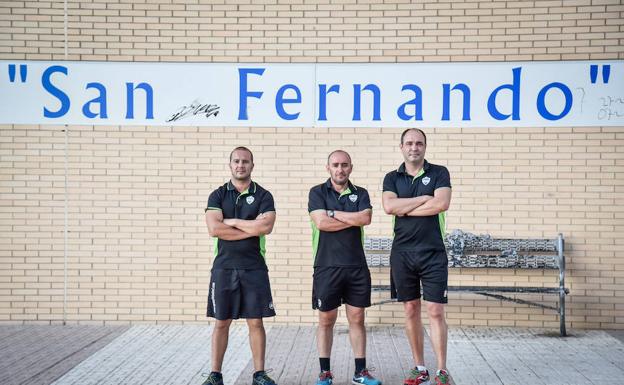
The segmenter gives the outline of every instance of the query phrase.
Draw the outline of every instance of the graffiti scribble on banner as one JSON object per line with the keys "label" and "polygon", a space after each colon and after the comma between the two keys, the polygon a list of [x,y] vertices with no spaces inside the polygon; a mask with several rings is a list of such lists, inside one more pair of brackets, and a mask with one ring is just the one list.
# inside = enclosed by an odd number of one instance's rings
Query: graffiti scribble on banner
{"label": "graffiti scribble on banner", "polygon": [[624,117],[624,97],[620,97],[607,95],[599,98],[601,102],[601,108],[597,116],[599,120],[605,119],[610,120],[613,118],[620,118]]}
{"label": "graffiti scribble on banner", "polygon": [[195,100],[188,105],[183,106],[179,108],[177,112],[173,113],[170,118],[165,121],[168,122],[178,121],[189,116],[204,114],[207,119],[211,116],[217,116],[219,112],[220,107],[215,104],[205,104],[201,103],[197,100]]}

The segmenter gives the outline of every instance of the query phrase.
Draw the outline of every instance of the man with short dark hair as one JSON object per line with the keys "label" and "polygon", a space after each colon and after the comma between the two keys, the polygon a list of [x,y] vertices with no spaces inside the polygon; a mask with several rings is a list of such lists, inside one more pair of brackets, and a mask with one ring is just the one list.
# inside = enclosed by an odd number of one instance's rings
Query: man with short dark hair
{"label": "man with short dark hair", "polygon": [[445,227],[445,214],[449,207],[451,198],[451,188],[449,171],[443,166],[435,165],[425,160],[427,142],[425,133],[421,129],[412,128],[404,131],[401,136],[400,149],[405,160],[398,169],[387,174],[384,179],[382,199],[385,212],[395,216],[394,227],[394,238],[390,258],[393,295],[399,301],[404,303],[406,333],[410,344],[415,365],[404,382],[405,385],[430,385],[429,373],[424,364],[424,335],[421,317],[421,287],[430,323],[432,344],[436,355],[438,369],[435,378],[436,385],[449,383],[449,375],[446,368],[447,338],[448,334],[443,305],[447,303],[448,275],[448,261],[444,243]]}
{"label": "man with short dark hair", "polygon": [[349,325],[349,335],[355,359],[355,372],[352,380],[352,384],[381,385],[380,381],[374,378],[366,367],[366,332],[364,322],[365,308],[371,306],[371,279],[363,249],[363,226],[370,224],[372,212],[369,195],[366,189],[352,184],[349,180],[352,169],[351,157],[345,151],[337,150],[329,155],[326,167],[330,177],[326,182],[312,188],[309,193],[308,209],[312,221],[313,235],[314,266],[312,307],[319,310],[319,323],[317,331],[317,344],[321,371],[315,385],[331,385],[333,380],[330,365],[330,358],[333,339],[333,330],[336,320],[339,306],[344,302]]}
{"label": "man with short dark hair", "polygon": [[267,267],[265,261],[265,235],[272,231],[276,216],[273,197],[270,192],[251,180],[251,173],[254,167],[252,151],[244,147],[237,147],[231,152],[229,165],[232,177],[229,181],[212,192],[209,197],[205,215],[209,235],[215,238],[215,258],[212,266],[208,299],[207,316],[216,318],[212,339],[212,371],[203,385],[224,385],[221,372],[224,354],[227,348],[229,330],[232,320],[242,318],[246,319],[249,330],[249,338],[255,372],[252,381],[252,385],[275,385],[274,381],[266,374],[264,366],[265,360],[266,337],[262,318],[275,316]]}

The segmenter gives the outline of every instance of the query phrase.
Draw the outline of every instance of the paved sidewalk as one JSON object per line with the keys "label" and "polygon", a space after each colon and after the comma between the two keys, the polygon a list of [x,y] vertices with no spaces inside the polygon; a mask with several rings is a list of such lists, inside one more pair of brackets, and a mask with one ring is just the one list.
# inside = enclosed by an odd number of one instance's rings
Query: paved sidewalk
{"label": "paved sidewalk", "polygon": [[83,361],[104,347],[128,329],[128,327],[76,326],[34,326],[0,325],[0,384],[7,385],[47,385],[62,376]]}
{"label": "paved sidewalk", "polygon": [[[200,385],[203,381],[202,373],[209,373],[211,325],[143,325],[128,327],[64,326],[9,326],[0,326],[0,384],[7,385],[60,385],[81,384],[115,385],[119,384],[182,385]],[[598,331],[572,331],[570,337],[562,338],[544,330],[500,328],[450,328],[448,365],[456,385],[557,385],[614,384],[624,377],[624,343],[618,339],[623,334]],[[283,326],[269,325],[267,329],[267,367],[273,369],[271,376],[281,385],[311,385],[318,371],[315,337],[315,328],[310,326]],[[368,363],[376,368],[375,375],[387,385],[400,385],[406,372],[412,365],[409,349],[402,327],[371,327],[368,339]],[[250,385],[252,367],[245,323],[235,323],[232,327],[224,365],[225,385]],[[353,361],[346,328],[340,325],[335,334],[332,362],[336,385],[348,385],[353,369]],[[425,347],[427,364],[434,367],[434,357],[428,340]]]}

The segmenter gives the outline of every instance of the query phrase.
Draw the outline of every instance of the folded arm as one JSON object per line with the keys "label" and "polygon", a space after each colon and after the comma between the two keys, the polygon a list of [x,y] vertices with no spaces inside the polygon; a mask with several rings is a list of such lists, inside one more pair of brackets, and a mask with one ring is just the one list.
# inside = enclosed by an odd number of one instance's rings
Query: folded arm
{"label": "folded arm", "polygon": [[233,218],[223,220],[224,224],[231,226],[251,236],[258,236],[270,234],[272,231],[276,217],[275,211],[260,213],[257,218],[252,220],[246,220]]}
{"label": "folded arm", "polygon": [[365,226],[371,224],[372,213],[372,209],[367,209],[357,212],[334,211],[334,219],[335,219],[350,226]]}
{"label": "folded arm", "polygon": [[348,224],[340,221],[335,218],[332,218],[327,215],[327,210],[324,209],[314,210],[315,211],[310,212],[310,216],[312,220],[318,229],[322,231],[331,232],[339,231],[347,228],[352,226]]}
{"label": "folded arm", "polygon": [[425,195],[416,197],[404,198],[399,198],[396,193],[389,191],[384,191],[382,195],[382,202],[384,210],[387,214],[399,216],[404,216],[423,205],[434,197],[429,195]]}
{"label": "folded arm", "polygon": [[253,236],[229,225],[224,223],[223,215],[221,210],[210,210],[212,209],[206,211],[205,215],[205,219],[209,235],[224,240],[240,240],[252,237]]}
{"label": "folded arm", "polygon": [[451,188],[447,187],[442,187],[435,190],[433,198],[429,200],[425,203],[410,211],[407,215],[410,216],[430,216],[435,215],[441,212],[447,211],[450,205],[451,197]]}

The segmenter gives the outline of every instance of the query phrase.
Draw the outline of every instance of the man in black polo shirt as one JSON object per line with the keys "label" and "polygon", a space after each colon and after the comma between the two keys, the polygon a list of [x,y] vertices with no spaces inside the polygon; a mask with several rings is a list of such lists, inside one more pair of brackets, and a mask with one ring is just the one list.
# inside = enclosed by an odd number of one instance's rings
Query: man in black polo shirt
{"label": "man in black polo shirt", "polygon": [[227,346],[230,325],[233,319],[245,318],[249,329],[249,338],[255,371],[251,385],[276,385],[266,373],[264,369],[266,337],[262,318],[275,316],[267,267],[265,261],[265,235],[271,233],[275,219],[275,210],[273,197],[270,192],[251,180],[251,175],[254,165],[252,152],[244,147],[237,147],[231,152],[229,165],[232,176],[231,180],[213,191],[209,196],[206,211],[206,222],[210,236],[215,237],[215,257],[212,268],[208,299],[207,316],[216,318],[212,339],[212,371],[203,385],[224,385],[221,373],[223,359]]}
{"label": "man in black polo shirt", "polygon": [[425,134],[421,129],[406,129],[402,134],[400,147],[405,161],[397,170],[388,173],[384,178],[382,199],[385,212],[394,216],[394,237],[390,259],[393,294],[399,301],[404,303],[406,332],[411,348],[416,367],[410,371],[408,378],[404,381],[404,385],[413,385],[430,384],[429,374],[424,364],[423,342],[424,336],[421,315],[421,287],[430,323],[432,344],[436,355],[438,369],[435,378],[435,384],[449,384],[449,376],[446,367],[447,337],[447,326],[444,313],[444,305],[447,301],[448,261],[444,243],[445,225],[445,213],[450,204],[451,196],[450,174],[445,167],[428,163],[424,158],[427,144]]}
{"label": "man in black polo shirt", "polygon": [[345,151],[337,150],[329,155],[326,168],[331,177],[324,183],[310,189],[308,208],[312,222],[314,262],[313,289],[312,307],[319,310],[319,324],[317,332],[317,343],[321,370],[316,385],[331,385],[333,378],[330,369],[330,356],[333,338],[333,329],[338,313],[338,308],[342,303],[346,303],[346,313],[349,324],[349,333],[355,360],[355,372],[352,380],[352,384],[381,385],[380,381],[371,376],[366,366],[366,332],[364,322],[365,308],[371,306],[371,280],[363,249],[363,226],[370,224],[372,213],[372,209],[368,192],[363,188],[352,184],[349,180],[352,169],[351,158]]}

